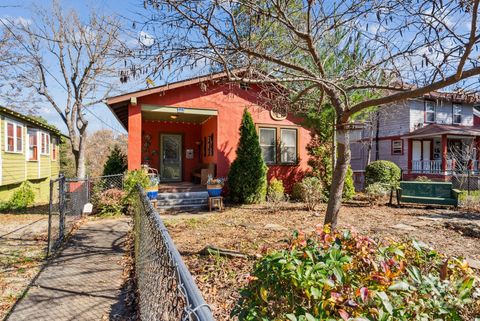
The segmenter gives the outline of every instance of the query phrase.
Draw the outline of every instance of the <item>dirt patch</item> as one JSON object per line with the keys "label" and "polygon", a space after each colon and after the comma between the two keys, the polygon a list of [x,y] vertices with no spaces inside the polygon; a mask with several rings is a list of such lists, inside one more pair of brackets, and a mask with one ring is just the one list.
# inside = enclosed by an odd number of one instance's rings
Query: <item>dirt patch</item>
{"label": "dirt patch", "polygon": [[13,305],[21,295],[31,281],[39,271],[45,258],[45,250],[47,242],[48,215],[36,214],[0,214],[0,315],[0,319],[3,319]]}
{"label": "dirt patch", "polygon": [[[254,263],[255,259],[228,258],[216,255],[207,256],[198,254],[204,247],[209,245],[241,252],[254,257],[259,255],[267,248],[282,248],[295,230],[312,231],[317,224],[322,224],[324,219],[325,205],[321,205],[316,212],[307,212],[302,204],[284,203],[273,214],[270,207],[259,205],[253,206],[231,207],[220,213],[204,215],[198,214],[175,216],[162,215],[173,239],[206,299],[213,309],[217,320],[230,320],[229,314],[239,296],[238,290],[246,284],[248,274]],[[479,240],[462,231],[450,228],[446,223],[452,221],[464,223],[473,222],[480,222],[480,214],[465,214],[446,209],[430,209],[423,207],[413,207],[395,208],[384,206],[371,207],[362,202],[353,202],[342,207],[339,219],[339,228],[352,228],[373,238],[388,238],[396,240],[411,238],[423,241],[435,249],[449,256],[466,257],[476,261],[480,260]]]}

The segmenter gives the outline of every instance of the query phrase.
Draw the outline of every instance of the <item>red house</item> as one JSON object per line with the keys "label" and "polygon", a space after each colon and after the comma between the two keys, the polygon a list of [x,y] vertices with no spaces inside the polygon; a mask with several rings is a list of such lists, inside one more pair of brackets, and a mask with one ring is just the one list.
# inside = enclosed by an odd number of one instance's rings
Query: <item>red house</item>
{"label": "red house", "polygon": [[[226,82],[225,74],[218,73],[139,91],[132,92],[109,98],[106,104],[128,132],[128,169],[139,169],[143,163],[159,170],[161,182],[194,181],[203,167],[204,173],[213,172],[214,176],[223,177],[227,176],[230,164],[234,161],[239,137],[239,129],[244,109],[248,109],[252,115],[257,128],[264,158],[269,168],[268,174],[269,180],[273,177],[283,180],[286,187],[290,188],[294,182],[302,178],[309,168],[307,164],[308,156],[306,147],[310,140],[310,131],[301,125],[302,120],[290,114],[281,116],[259,105],[259,88]],[[198,177],[204,182],[204,177]]]}

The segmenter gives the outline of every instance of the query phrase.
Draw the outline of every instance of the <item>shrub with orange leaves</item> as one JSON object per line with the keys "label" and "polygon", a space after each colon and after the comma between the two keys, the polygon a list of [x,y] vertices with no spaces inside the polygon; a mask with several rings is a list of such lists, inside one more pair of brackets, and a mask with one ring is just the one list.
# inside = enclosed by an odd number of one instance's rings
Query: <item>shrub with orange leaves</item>
{"label": "shrub with orange leaves", "polygon": [[266,255],[255,264],[247,286],[241,290],[241,297],[231,314],[242,320],[306,320],[351,321],[444,320],[448,321],[461,320],[472,320],[480,315],[480,292],[478,275],[461,259],[448,258],[430,249],[424,243],[413,241],[400,243],[391,241],[377,242],[370,238],[351,231],[331,230],[330,226],[318,226],[315,232],[309,235],[296,231],[287,248],[281,251],[274,251]]}

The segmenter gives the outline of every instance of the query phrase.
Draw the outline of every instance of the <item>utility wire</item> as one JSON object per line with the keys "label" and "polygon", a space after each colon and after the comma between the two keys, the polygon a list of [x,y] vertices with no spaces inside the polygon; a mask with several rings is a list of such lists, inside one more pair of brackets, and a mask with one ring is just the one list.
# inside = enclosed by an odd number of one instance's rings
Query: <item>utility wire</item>
{"label": "utility wire", "polygon": [[[26,45],[20,40],[16,34],[3,20],[4,19],[0,19],[0,23],[14,36],[18,43],[20,43],[23,48],[36,60],[37,60],[37,63],[41,64],[41,63],[38,59],[38,57],[34,55]],[[98,120],[116,132],[120,134],[124,134],[114,127],[107,123],[97,115],[86,107],[82,108],[87,111],[92,115]],[[67,94],[68,95],[69,94],[67,89],[64,84],[61,83],[48,69],[45,65],[42,67],[46,72],[46,73],[50,75],[55,81]],[[13,23],[7,19],[7,21],[11,24]],[[61,117],[64,118],[64,116],[62,113]]]}

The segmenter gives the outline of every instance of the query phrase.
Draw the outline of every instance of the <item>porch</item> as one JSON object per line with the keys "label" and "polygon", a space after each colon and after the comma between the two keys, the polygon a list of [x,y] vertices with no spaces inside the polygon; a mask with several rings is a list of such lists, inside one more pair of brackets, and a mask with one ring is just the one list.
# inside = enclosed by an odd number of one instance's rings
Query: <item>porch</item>
{"label": "porch", "polygon": [[480,145],[480,129],[469,127],[453,126],[432,124],[415,131],[406,136],[408,144],[408,174],[414,176],[424,175],[429,176],[449,176],[455,173],[478,173],[480,169],[479,166],[479,158],[480,154],[477,151]]}
{"label": "porch", "polygon": [[[203,168],[208,167],[212,175],[216,175],[217,152],[217,111],[209,109],[148,105],[141,105],[139,118],[136,125],[140,127],[129,131],[129,167],[137,167],[139,163],[157,169],[160,177],[160,191],[169,192],[196,192],[204,189],[198,185],[189,184],[192,182],[205,184],[206,178],[201,182],[196,179],[196,173]],[[136,153],[140,154],[136,157],[130,157]],[[141,136],[135,134],[141,131]]]}

